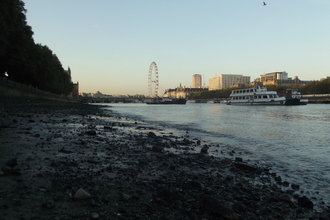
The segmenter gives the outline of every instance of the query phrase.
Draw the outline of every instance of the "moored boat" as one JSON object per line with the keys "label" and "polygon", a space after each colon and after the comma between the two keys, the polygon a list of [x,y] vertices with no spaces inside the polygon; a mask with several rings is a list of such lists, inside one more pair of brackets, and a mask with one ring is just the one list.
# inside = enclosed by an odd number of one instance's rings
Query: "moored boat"
{"label": "moored boat", "polygon": [[308,99],[301,99],[301,93],[296,89],[285,89],[287,90],[280,89],[282,90],[278,90],[277,92],[279,96],[282,96],[286,98],[285,105],[306,105],[308,103]]}
{"label": "moored boat", "polygon": [[148,102],[145,103],[148,104],[186,104],[186,99],[180,98],[176,99],[175,97],[175,99],[169,98],[161,98],[157,99],[153,99]]}
{"label": "moored boat", "polygon": [[231,100],[230,100],[226,103],[229,105],[284,105],[286,100],[285,97],[279,97],[276,91],[267,91],[267,90],[266,86],[260,85],[259,86],[255,86],[252,88],[233,90],[232,91],[230,95]]}

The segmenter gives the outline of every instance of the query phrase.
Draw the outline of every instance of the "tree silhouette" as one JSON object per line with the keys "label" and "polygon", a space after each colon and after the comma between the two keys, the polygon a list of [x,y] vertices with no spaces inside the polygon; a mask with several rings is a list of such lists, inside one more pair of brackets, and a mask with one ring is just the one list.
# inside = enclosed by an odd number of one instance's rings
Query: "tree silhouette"
{"label": "tree silhouette", "polygon": [[11,80],[36,87],[40,89],[58,94],[69,94],[72,90],[73,85],[72,85],[70,77],[64,70],[57,56],[46,46],[34,43],[32,28],[27,24],[25,15],[27,11],[24,7],[25,5],[22,0],[1,0],[0,5],[0,77],[6,77]]}

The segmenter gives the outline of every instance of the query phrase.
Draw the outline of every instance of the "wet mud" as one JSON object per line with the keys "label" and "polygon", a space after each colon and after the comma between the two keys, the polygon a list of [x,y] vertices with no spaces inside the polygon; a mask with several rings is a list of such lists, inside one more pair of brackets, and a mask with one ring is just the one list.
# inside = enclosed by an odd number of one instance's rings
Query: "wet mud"
{"label": "wet mud", "polygon": [[[321,219],[330,219],[329,207],[325,206],[316,210],[309,195],[303,196],[299,195],[299,185],[292,183],[284,183],[267,168],[250,164],[241,157],[236,157],[234,160],[226,157],[216,158],[209,154],[209,147],[200,140],[174,133],[143,122],[137,121],[106,111],[99,106],[38,100],[14,100],[2,99],[0,110],[0,166],[0,219],[166,219]],[[284,191],[282,185],[287,185]]]}

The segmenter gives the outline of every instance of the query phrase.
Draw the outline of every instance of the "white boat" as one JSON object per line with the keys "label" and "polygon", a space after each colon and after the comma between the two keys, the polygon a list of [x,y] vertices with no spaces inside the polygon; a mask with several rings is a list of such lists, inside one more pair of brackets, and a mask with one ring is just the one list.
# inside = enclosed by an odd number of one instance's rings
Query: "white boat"
{"label": "white boat", "polygon": [[260,85],[262,86],[256,86],[252,88],[233,90],[232,91],[230,95],[231,100],[229,100],[227,104],[230,105],[281,105],[285,104],[286,98],[284,97],[279,97],[276,91],[267,91],[267,90],[266,86]]}

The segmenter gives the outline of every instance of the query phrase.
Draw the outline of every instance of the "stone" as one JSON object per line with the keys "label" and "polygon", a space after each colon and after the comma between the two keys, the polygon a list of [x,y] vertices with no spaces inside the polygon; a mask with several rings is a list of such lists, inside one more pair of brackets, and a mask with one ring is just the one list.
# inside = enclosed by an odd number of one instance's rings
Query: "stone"
{"label": "stone", "polygon": [[257,168],[251,165],[249,165],[244,163],[240,163],[236,162],[235,164],[234,162],[234,166],[238,169],[251,171],[255,171]]}
{"label": "stone", "polygon": [[299,197],[298,200],[298,205],[305,208],[312,209],[313,209],[313,202],[310,200],[305,196],[301,197]]}
{"label": "stone", "polygon": [[81,188],[75,193],[74,198],[79,199],[87,199],[91,197],[91,195],[83,189]]}
{"label": "stone", "polygon": [[291,188],[297,190],[300,188],[300,185],[296,184],[291,184]]}
{"label": "stone", "polygon": [[49,209],[53,208],[54,206],[54,201],[52,200],[46,200],[48,201],[44,201],[42,204],[42,207]]}
{"label": "stone", "polygon": [[125,201],[129,200],[131,197],[130,195],[123,193],[122,195],[122,199]]}
{"label": "stone", "polygon": [[233,210],[226,206],[219,200],[211,196],[205,195],[207,196],[203,196],[200,201],[200,206],[207,210],[208,210],[219,215],[224,218],[228,219],[233,220],[239,219],[239,216]]}
{"label": "stone", "polygon": [[99,218],[100,215],[99,214],[94,212],[95,213],[91,213],[91,217],[92,219],[96,219]]}
{"label": "stone", "polygon": [[7,167],[13,168],[18,165],[20,164],[17,159],[18,158],[14,158],[9,160],[8,160],[6,164]]}
{"label": "stone", "polygon": [[94,130],[90,130],[85,132],[87,133],[85,134],[92,136],[96,136],[96,131]]}
{"label": "stone", "polygon": [[163,148],[159,146],[153,146],[152,149],[153,152],[162,152]]}
{"label": "stone", "polygon": [[201,148],[201,153],[207,153],[209,148],[206,144],[205,146],[203,146],[202,150]]}
{"label": "stone", "polygon": [[148,133],[148,138],[157,138],[157,135],[155,133],[151,132]]}
{"label": "stone", "polygon": [[62,148],[58,151],[64,153],[74,153],[72,152],[74,151],[70,150],[64,148]]}

